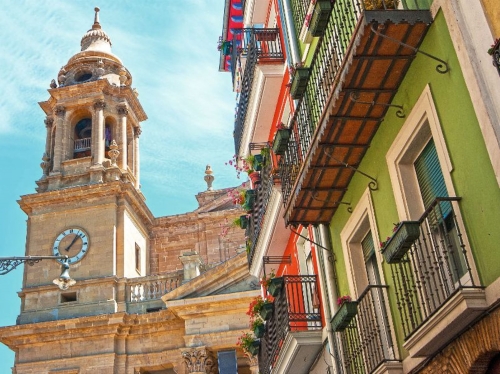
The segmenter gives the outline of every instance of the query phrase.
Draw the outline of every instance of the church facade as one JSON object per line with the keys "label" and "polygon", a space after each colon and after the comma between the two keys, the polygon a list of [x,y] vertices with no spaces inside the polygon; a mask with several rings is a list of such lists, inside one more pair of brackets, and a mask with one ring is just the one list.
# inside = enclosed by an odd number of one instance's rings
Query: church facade
{"label": "church facade", "polygon": [[13,373],[30,373],[217,373],[222,366],[231,372],[250,373],[256,368],[255,363],[236,345],[237,337],[248,328],[247,308],[250,301],[260,293],[257,279],[249,275],[244,243],[244,231],[227,229],[229,222],[242,213],[233,203],[229,193],[232,189],[213,190],[211,184],[214,178],[208,165],[206,172],[207,190],[196,195],[199,205],[195,211],[175,216],[153,217],[140,190],[140,147],[141,124],[147,117],[132,86],[132,75],[111,51],[111,40],[101,27],[97,7],[94,24],[81,40],[81,51],[70,58],[51,85],[49,100],[39,103],[46,116],[46,142],[42,165],[43,171],[36,193],[21,197],[20,206],[27,215],[27,256],[68,256],[71,275],[77,283],[61,291],[52,282],[59,270],[51,260],[25,268],[21,297],[21,311],[16,325],[1,328],[0,340],[16,353]]}

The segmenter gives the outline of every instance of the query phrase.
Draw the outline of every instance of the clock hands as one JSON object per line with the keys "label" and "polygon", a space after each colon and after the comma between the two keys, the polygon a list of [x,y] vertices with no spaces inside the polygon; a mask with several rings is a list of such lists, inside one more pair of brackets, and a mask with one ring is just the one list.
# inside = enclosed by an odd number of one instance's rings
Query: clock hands
{"label": "clock hands", "polygon": [[68,252],[72,246],[76,241],[79,237],[78,235],[75,235],[74,239],[72,241],[65,249],[65,251],[67,251]]}

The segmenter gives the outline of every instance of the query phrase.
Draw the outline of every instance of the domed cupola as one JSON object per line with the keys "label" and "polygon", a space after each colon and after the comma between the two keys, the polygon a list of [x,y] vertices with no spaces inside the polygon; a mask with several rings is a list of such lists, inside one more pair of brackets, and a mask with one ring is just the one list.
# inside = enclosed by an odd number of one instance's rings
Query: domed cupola
{"label": "domed cupola", "polygon": [[94,23],[91,29],[82,37],[81,44],[81,51],[99,51],[107,53],[111,53],[111,47],[112,43],[109,37],[101,27],[99,20],[99,8],[95,7],[95,16]]}
{"label": "domed cupola", "polygon": [[111,52],[111,48],[112,44],[110,38],[102,28],[99,21],[99,10],[96,6],[94,22],[90,30],[85,33],[81,40],[81,51],[73,56],[66,65],[62,67],[58,75],[58,83],[60,87],[90,82],[105,78],[114,86],[132,85],[132,78],[130,73],[123,65],[121,60]]}

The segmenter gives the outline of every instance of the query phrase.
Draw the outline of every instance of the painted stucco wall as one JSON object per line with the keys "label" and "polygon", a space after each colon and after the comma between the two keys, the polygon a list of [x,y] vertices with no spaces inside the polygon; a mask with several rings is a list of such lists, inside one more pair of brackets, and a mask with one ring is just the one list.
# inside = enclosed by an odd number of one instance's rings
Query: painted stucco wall
{"label": "painted stucco wall", "polygon": [[495,39],[500,37],[500,2],[497,0],[482,0],[483,6],[492,32]]}
{"label": "painted stucco wall", "polygon": [[[403,106],[408,116],[426,86],[430,87],[453,168],[451,176],[457,196],[462,197],[460,208],[482,285],[487,286],[500,276],[499,268],[490,264],[498,264],[500,260],[500,230],[495,229],[496,223],[500,221],[500,193],[473,108],[443,15],[439,11],[420,49],[447,61],[451,70],[445,74],[441,74],[436,71],[437,61],[423,55],[418,55],[412,64],[395,97],[393,103]],[[376,243],[390,235],[394,224],[399,221],[395,200],[385,156],[405,121],[395,116],[395,109],[389,109],[359,168],[365,173],[376,178],[378,183],[378,190],[371,192],[374,207],[377,230],[382,238],[373,237]],[[333,248],[335,255],[340,294],[350,294],[346,263],[341,245],[340,234],[350,216],[347,209],[340,207],[333,218],[330,226]],[[357,173],[353,179],[343,200],[351,203],[354,208],[371,180]],[[384,279],[389,288],[389,295],[395,326],[401,326],[395,303],[390,265],[383,263]],[[400,347],[402,342],[402,332],[396,327]]]}

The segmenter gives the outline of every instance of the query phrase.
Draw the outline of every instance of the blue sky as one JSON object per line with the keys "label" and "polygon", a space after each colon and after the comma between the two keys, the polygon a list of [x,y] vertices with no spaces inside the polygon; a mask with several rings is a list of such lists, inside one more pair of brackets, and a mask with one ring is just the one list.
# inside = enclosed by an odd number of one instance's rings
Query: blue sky
{"label": "blue sky", "polygon": [[[155,216],[178,214],[194,210],[197,206],[194,196],[207,188],[203,178],[206,164],[211,164],[215,177],[214,188],[224,188],[239,184],[233,168],[224,164],[234,153],[232,134],[235,104],[235,95],[231,90],[231,79],[229,73],[219,73],[217,43],[222,28],[223,0],[119,0],[65,0],[12,0],[4,2],[0,14],[0,157],[3,168],[0,179],[0,203],[3,213],[0,223],[0,257],[25,255],[26,217],[16,202],[21,195],[35,193],[35,181],[41,177],[40,163],[45,141],[44,113],[37,103],[49,99],[47,91],[50,82],[70,57],[79,51],[81,38],[92,25],[95,5],[100,7],[100,23],[111,39],[113,52],[118,56],[133,75],[133,86],[139,91],[139,98],[149,118],[142,126],[143,131],[140,139],[141,153],[141,185],[149,206]],[[14,325],[20,309],[20,303],[17,294],[21,289],[23,272],[22,267],[0,277],[3,297],[0,318],[0,326]],[[0,344],[0,373],[10,373],[14,360],[13,352]]]}

